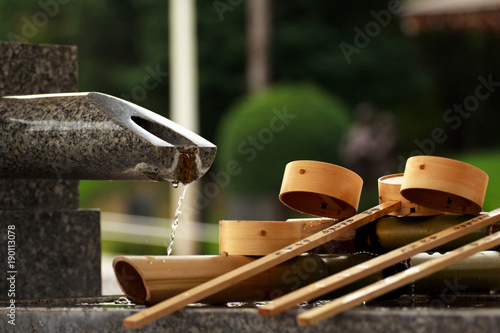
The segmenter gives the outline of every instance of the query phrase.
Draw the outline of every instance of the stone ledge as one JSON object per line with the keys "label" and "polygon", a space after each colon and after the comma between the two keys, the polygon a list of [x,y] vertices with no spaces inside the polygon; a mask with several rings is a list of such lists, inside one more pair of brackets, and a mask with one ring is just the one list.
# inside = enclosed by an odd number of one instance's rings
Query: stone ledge
{"label": "stone ledge", "polygon": [[[101,306],[81,305],[66,307],[48,307],[44,306],[18,307],[16,311],[16,331],[21,332],[116,332],[222,332],[279,332],[294,333],[299,332],[364,333],[368,332],[381,333],[412,333],[423,332],[428,333],[461,332],[475,333],[494,332],[500,327],[500,308],[472,308],[448,309],[385,307],[372,306],[358,307],[309,327],[298,326],[295,321],[295,316],[305,310],[301,308],[293,309],[272,318],[260,316],[255,308],[199,307],[192,307],[181,310],[137,330],[125,329],[122,324],[124,318],[142,310],[143,306],[115,306],[109,304]],[[0,323],[0,331],[7,331],[10,325],[3,319]],[[8,311],[5,306],[1,306],[0,315],[5,318]]]}

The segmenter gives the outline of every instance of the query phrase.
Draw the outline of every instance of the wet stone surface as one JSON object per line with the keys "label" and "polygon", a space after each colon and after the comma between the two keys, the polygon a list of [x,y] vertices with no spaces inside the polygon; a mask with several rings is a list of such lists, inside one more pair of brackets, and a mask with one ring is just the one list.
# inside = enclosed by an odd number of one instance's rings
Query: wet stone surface
{"label": "wet stone surface", "polygon": [[[457,302],[446,308],[429,306],[434,299],[424,296],[417,297],[419,305],[413,308],[408,302],[408,296],[389,302],[375,302],[349,310],[335,317],[324,320],[313,326],[298,326],[294,320],[297,315],[312,307],[312,305],[295,308],[271,318],[260,316],[257,312],[255,304],[244,303],[227,306],[218,306],[194,304],[133,332],[318,332],[367,333],[365,332],[402,333],[424,332],[429,333],[458,332],[468,332],[472,333],[495,332],[500,324],[500,301],[498,296],[476,295],[457,296]],[[32,301],[28,303],[20,303],[16,313],[16,331],[21,332],[131,332],[122,325],[123,319],[144,309],[143,306],[133,305],[120,296],[98,298]],[[6,331],[10,328],[5,321],[0,321],[0,330]],[[0,302],[0,315],[4,315],[6,308]],[[477,304],[488,304],[488,307],[478,307]]]}

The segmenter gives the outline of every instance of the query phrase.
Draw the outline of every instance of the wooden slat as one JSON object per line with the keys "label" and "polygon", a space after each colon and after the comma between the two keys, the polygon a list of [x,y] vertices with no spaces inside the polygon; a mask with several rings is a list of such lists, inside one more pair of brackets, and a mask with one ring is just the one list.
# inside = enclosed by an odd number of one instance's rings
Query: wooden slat
{"label": "wooden slat", "polygon": [[283,221],[266,221],[244,220],[221,220],[219,223],[219,253],[226,255],[235,255],[264,256],[276,251],[288,245],[299,241],[314,234],[339,222],[339,220],[333,219],[318,218],[308,221],[303,220]]}
{"label": "wooden slat", "polygon": [[478,252],[500,245],[500,231],[452,251],[440,257],[421,264],[404,271],[334,300],[326,305],[307,311],[297,316],[297,323],[300,325],[310,325],[335,315],[351,308],[359,304],[373,299],[422,278],[427,276],[458,262]]}
{"label": "wooden slat", "polygon": [[342,234],[355,229],[375,220],[393,211],[400,209],[400,201],[394,201],[381,204],[336,224],[302,240],[250,263],[218,277],[180,294],[147,309],[128,317],[124,321],[124,326],[128,328],[139,328],[162,317],[181,309],[187,305],[198,301],[215,293],[277,265],[333,239]]}
{"label": "wooden slat", "polygon": [[347,285],[409,258],[414,255],[431,249],[463,236],[471,232],[500,221],[500,208],[487,214],[483,214],[479,216],[422,239],[399,248],[361,264],[352,267],[285,295],[259,307],[259,313],[266,316],[272,316],[291,308],[299,304],[316,298]]}

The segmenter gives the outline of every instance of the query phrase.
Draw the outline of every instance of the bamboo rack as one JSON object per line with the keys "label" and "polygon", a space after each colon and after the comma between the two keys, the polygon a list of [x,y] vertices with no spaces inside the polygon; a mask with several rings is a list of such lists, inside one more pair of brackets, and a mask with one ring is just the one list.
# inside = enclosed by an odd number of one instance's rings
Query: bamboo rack
{"label": "bamboo rack", "polygon": [[[124,319],[124,326],[128,328],[139,328],[151,322],[220,291],[325,243],[345,233],[360,227],[381,217],[401,209],[401,200],[390,200],[354,216],[349,217],[356,213],[362,184],[361,178],[350,170],[326,163],[311,161],[294,161],[286,166],[279,198],[286,205],[294,209],[308,214],[339,219],[347,219],[257,260],[175,296],[141,312]],[[411,179],[406,183],[406,171],[401,187],[401,193],[404,198],[427,207],[424,202],[435,199],[439,204],[429,208],[445,211],[475,213],[480,212],[486,189],[487,175],[479,169],[464,163],[460,164],[460,170],[453,172],[454,161],[428,156],[423,160],[418,156],[409,159]],[[472,176],[479,178],[479,188],[472,189],[470,182],[461,182],[461,178]],[[449,234],[466,234],[461,230],[457,230]],[[458,185],[452,183],[457,176],[460,181]],[[482,217],[476,219],[477,224],[487,218]],[[315,283],[320,289],[324,289],[323,283]],[[403,189],[407,190],[408,196],[403,194]],[[473,227],[468,227],[463,230],[469,231]],[[476,222],[468,221],[475,226]],[[469,197],[472,190],[473,197]]]}
{"label": "bamboo rack", "polygon": [[426,262],[363,288],[339,298],[323,306],[305,312],[297,316],[297,323],[302,326],[307,325],[311,325],[349,309],[363,302],[366,302],[393,290],[432,274],[464,259],[478,252],[500,245],[500,231],[496,233],[449,252],[441,257]]}
{"label": "bamboo rack", "polygon": [[418,253],[427,251],[433,248],[463,236],[473,231],[494,223],[500,221],[500,208],[488,214],[484,214],[473,219],[469,220],[440,232],[387,253],[360,265],[354,266],[348,269],[302,288],[276,299],[269,303],[258,308],[259,313],[266,316],[272,316],[278,314],[299,304],[313,299],[347,285],[369,275],[407,259]]}
{"label": "bamboo rack", "polygon": [[336,224],[302,240],[225,274],[182,293],[133,315],[124,319],[124,326],[128,328],[139,328],[166,315],[174,312],[190,304],[198,301],[279,264],[300,254],[331,240],[344,233],[357,228],[381,217],[394,210],[400,209],[400,201],[383,203],[346,220]]}

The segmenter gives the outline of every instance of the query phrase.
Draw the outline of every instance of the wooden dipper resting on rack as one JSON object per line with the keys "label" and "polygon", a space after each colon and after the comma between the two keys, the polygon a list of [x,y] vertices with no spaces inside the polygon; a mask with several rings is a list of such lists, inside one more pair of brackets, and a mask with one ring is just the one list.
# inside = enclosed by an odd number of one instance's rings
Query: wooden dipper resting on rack
{"label": "wooden dipper resting on rack", "polygon": [[331,218],[323,218],[321,219],[303,219],[284,221],[264,221],[242,220],[223,220],[219,222],[219,255],[227,255],[264,256],[280,249],[288,245],[299,241],[335,224],[339,221]]}
{"label": "wooden dipper resting on rack", "polygon": [[[486,191],[488,176],[483,171],[464,163],[442,158],[427,156],[417,156],[408,160],[401,188],[406,183],[408,188],[414,191],[411,199],[407,197],[402,202],[402,209],[393,213],[400,215],[422,214],[422,210],[411,201],[416,201],[420,205],[435,198],[434,209],[453,212],[460,211],[466,212],[471,214],[480,212]],[[404,246],[373,259],[361,265],[355,266],[283,296],[259,308],[259,313],[269,316],[277,314],[302,302],[308,301],[344,286],[410,257],[415,254],[429,250],[496,222],[500,221],[499,211],[495,211],[476,217],[452,227]],[[335,305],[328,305],[323,310],[319,308],[298,316],[299,324],[304,325],[311,324],[348,308],[346,304],[349,296],[341,301],[335,301]],[[386,185],[399,175],[380,178],[379,183],[383,183],[380,201],[387,197],[392,198],[398,194],[387,190]],[[358,303],[371,299],[357,295],[356,302],[349,303],[351,307]],[[425,209],[424,214],[432,214],[432,211]],[[430,271],[419,276],[426,276],[435,271]],[[469,255],[475,253],[474,250],[468,249]],[[432,166],[425,173],[426,165]],[[481,250],[485,246],[476,248],[476,252]],[[393,288],[385,288],[386,292],[397,288]],[[426,200],[420,200],[420,196],[424,196]],[[459,176],[466,179],[454,179]],[[445,267],[444,261],[440,266]],[[460,170],[453,170],[454,166]],[[397,184],[399,180],[391,182]],[[477,184],[474,189],[472,184]],[[451,264],[451,259],[446,265]],[[411,280],[405,279],[406,283]],[[401,195],[405,195],[401,190]]]}
{"label": "wooden dipper resting on rack", "polygon": [[402,184],[401,185],[401,196],[420,205],[429,208],[459,214],[475,214],[481,211],[483,205],[488,182],[488,175],[483,171],[466,163],[446,158],[430,156],[416,156],[407,160]]}
{"label": "wooden dipper resting on rack", "polygon": [[223,220],[219,222],[219,253],[225,255],[240,255],[263,256],[306,238],[337,223],[344,218],[355,215],[358,207],[363,181],[357,174],[343,167],[322,162],[310,161],[296,161],[288,164],[285,169],[279,199],[287,206],[304,213],[325,217],[320,219],[295,219],[284,221]]}
{"label": "wooden dipper resting on rack", "polygon": [[[285,170],[285,174],[280,194],[280,199],[285,205],[302,212],[325,217],[348,218],[340,222],[306,238],[285,247],[200,285],[123,320],[126,328],[139,328],[149,323],[184,307],[188,304],[198,301],[268,269],[300,254],[331,240],[340,235],[364,225],[390,213],[401,209],[401,201],[397,200],[384,202],[359,214],[352,216],[356,212],[362,183],[361,179],[355,173],[340,167],[320,162],[308,161],[296,161],[288,164]],[[450,193],[453,207],[463,197],[472,202],[482,202],[480,198],[470,199],[462,193],[468,186],[462,186],[457,189],[450,185],[451,180],[447,177],[441,182],[435,182],[429,188],[428,196],[442,197],[444,193]],[[475,172],[474,174],[482,177],[475,182],[483,183],[488,181],[485,173]],[[416,173],[417,177],[426,177],[428,173]],[[434,209],[445,210],[446,206],[437,205]],[[470,209],[471,213],[478,213],[481,209],[479,205],[479,210]],[[461,175],[467,174],[467,170],[462,170]],[[466,169],[475,167],[466,165]],[[410,200],[419,204],[418,200]],[[320,286],[319,282],[314,284]]]}
{"label": "wooden dipper resting on rack", "polygon": [[300,212],[312,215],[340,219],[348,218],[356,214],[359,203],[363,181],[357,174],[343,167],[322,162],[312,161],[295,161],[287,164],[285,169],[281,188],[279,196],[280,201],[287,206]]}
{"label": "wooden dipper resting on rack", "polygon": [[390,213],[387,215],[394,216],[429,216],[442,214],[444,212],[424,207],[404,198],[401,194],[401,186],[403,179],[403,173],[397,174],[384,176],[378,179],[379,199],[379,203],[396,200],[401,201],[401,209]]}
{"label": "wooden dipper resting on rack", "polygon": [[[500,231],[491,235],[486,236],[479,240],[470,243],[450,252],[448,252],[442,256],[410,268],[397,274],[386,278],[344,296],[340,297],[325,305],[302,313],[297,316],[297,321],[299,325],[310,325],[351,308],[363,302],[371,300],[386,293],[430,275],[477,253],[500,245]],[[500,220],[500,210],[498,209],[489,213],[484,217],[484,221],[489,220]]]}

